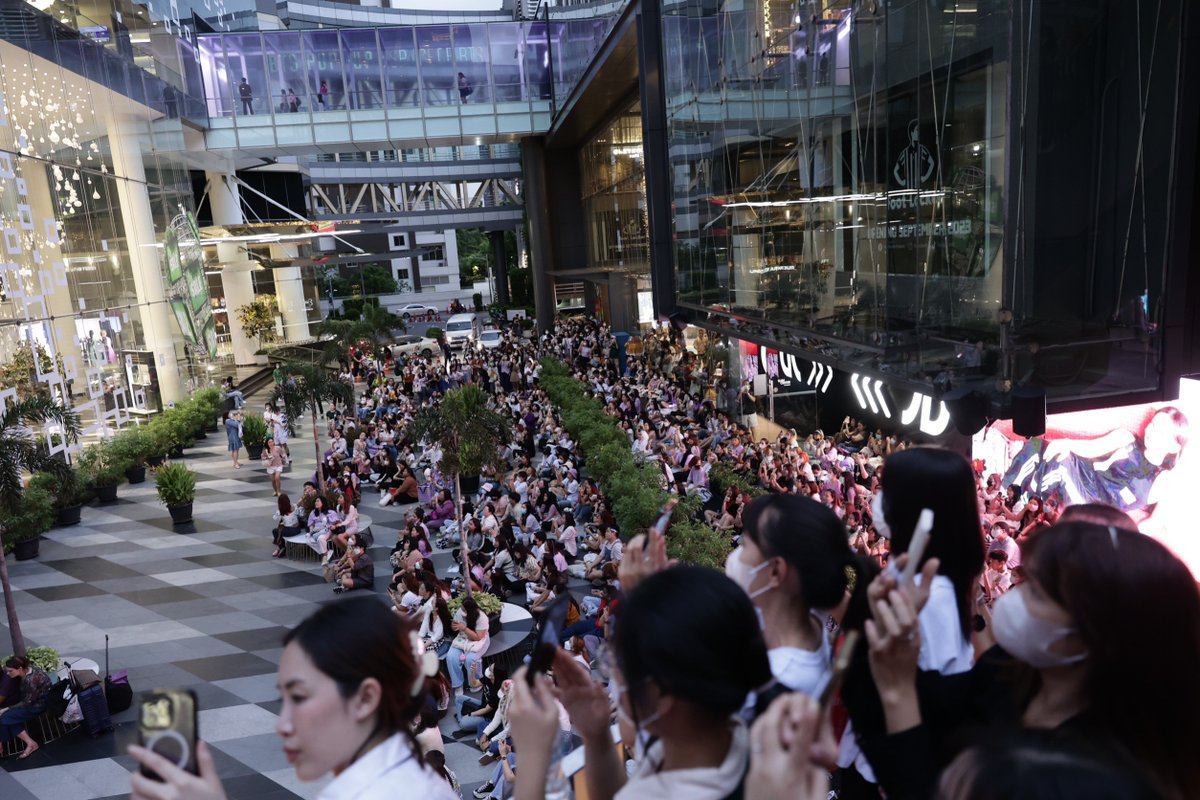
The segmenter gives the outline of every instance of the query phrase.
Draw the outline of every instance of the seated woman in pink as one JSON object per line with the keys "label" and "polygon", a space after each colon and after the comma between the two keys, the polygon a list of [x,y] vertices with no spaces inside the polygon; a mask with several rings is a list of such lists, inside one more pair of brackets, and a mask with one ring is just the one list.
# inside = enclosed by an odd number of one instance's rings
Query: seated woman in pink
{"label": "seated woman in pink", "polygon": [[426,526],[431,531],[438,531],[446,521],[455,517],[455,511],[454,504],[446,490],[441,490],[435,496],[432,502],[429,514],[426,520]]}

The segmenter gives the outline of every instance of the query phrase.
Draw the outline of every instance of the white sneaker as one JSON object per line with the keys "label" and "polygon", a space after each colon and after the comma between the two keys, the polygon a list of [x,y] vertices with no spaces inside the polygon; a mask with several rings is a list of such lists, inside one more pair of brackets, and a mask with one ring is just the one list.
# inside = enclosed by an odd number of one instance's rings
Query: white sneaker
{"label": "white sneaker", "polygon": [[379,504],[380,507],[384,507],[390,504],[394,497],[389,493],[385,492],[380,499]]}

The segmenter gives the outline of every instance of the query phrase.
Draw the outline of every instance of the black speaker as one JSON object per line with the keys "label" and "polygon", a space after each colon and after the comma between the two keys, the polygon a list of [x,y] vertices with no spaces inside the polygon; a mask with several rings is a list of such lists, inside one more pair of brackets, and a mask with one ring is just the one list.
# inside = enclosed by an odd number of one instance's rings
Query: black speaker
{"label": "black speaker", "polygon": [[1011,392],[1012,427],[1015,434],[1027,438],[1045,435],[1046,428],[1046,395],[1044,389],[1037,387],[1018,387]]}
{"label": "black speaker", "polygon": [[971,436],[983,428],[987,423],[987,413],[988,403],[987,399],[983,394],[976,390],[964,388],[959,388],[946,393],[943,397],[943,401],[950,414],[952,422],[958,432],[966,436]]}

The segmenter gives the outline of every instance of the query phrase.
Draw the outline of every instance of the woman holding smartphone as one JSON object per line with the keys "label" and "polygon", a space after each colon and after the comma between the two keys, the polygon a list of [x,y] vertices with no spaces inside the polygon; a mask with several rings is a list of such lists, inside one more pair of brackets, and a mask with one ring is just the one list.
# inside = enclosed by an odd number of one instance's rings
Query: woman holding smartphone
{"label": "woman holding smartphone", "polygon": [[[278,675],[282,701],[277,728],[285,754],[301,781],[313,781],[331,773],[334,779],[320,792],[319,800],[384,800],[400,796],[436,800],[452,800],[457,797],[448,784],[423,764],[410,726],[427,700],[427,679],[437,673],[436,657],[423,651],[415,629],[373,597],[363,596],[323,606],[286,635]],[[162,782],[136,772],[132,777],[131,800],[223,800],[226,796],[209,749],[202,741],[197,743],[199,775],[191,775],[158,755],[138,746],[129,749],[138,764],[162,777]]]}

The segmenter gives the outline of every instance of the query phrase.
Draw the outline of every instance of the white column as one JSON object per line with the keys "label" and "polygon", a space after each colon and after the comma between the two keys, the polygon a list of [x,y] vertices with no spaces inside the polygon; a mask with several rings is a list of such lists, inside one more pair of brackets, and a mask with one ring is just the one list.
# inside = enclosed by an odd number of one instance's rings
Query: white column
{"label": "white column", "polygon": [[[236,366],[253,366],[267,363],[267,357],[254,355],[260,346],[259,340],[246,335],[236,313],[238,308],[255,300],[252,276],[256,263],[247,258],[241,245],[230,242],[217,244],[219,267],[222,271],[222,282],[235,362]],[[232,176],[208,172],[208,194],[214,225],[223,226],[242,225],[245,221],[241,207],[239,189]]]}
{"label": "white column", "polygon": [[236,366],[250,366],[266,363],[266,356],[255,356],[260,345],[257,339],[247,336],[237,318],[236,309],[254,301],[255,295],[253,286],[252,273],[257,266],[253,261],[242,261],[222,264],[222,282],[227,310],[229,317],[234,358]]}
{"label": "white column", "polygon": [[284,338],[286,342],[304,341],[310,337],[309,325],[304,293],[301,267],[285,267],[273,269],[277,300],[283,323]]}
{"label": "white column", "polygon": [[114,172],[120,179],[116,181],[118,198],[122,215],[146,348],[153,353],[163,405],[184,399],[185,393],[175,341],[177,330],[167,300],[153,215],[146,184],[141,137],[138,127],[143,121],[114,117],[109,120],[108,129]]}

